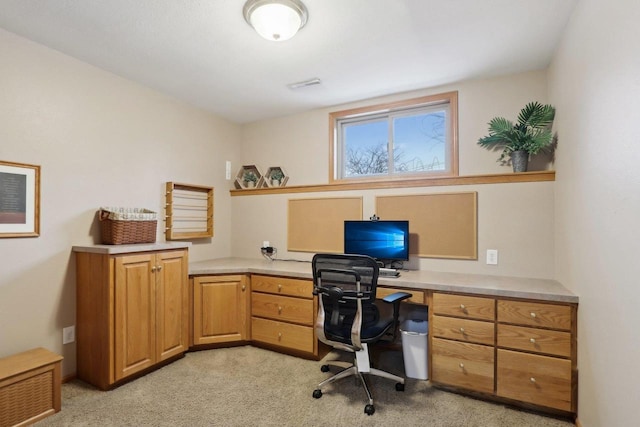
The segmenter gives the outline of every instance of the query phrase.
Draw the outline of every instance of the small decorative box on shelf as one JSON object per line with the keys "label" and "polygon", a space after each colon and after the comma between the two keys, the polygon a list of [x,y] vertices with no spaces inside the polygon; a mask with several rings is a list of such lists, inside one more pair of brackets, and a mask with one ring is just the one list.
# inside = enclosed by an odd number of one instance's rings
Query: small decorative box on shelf
{"label": "small decorative box on shelf", "polygon": [[268,168],[263,181],[263,186],[268,188],[273,187],[284,187],[289,178],[287,174],[283,168],[279,166],[276,166]]}
{"label": "small decorative box on shelf", "polygon": [[239,170],[235,180],[234,184],[237,189],[245,189],[260,188],[263,184],[264,179],[262,174],[259,169],[256,165],[244,165]]}

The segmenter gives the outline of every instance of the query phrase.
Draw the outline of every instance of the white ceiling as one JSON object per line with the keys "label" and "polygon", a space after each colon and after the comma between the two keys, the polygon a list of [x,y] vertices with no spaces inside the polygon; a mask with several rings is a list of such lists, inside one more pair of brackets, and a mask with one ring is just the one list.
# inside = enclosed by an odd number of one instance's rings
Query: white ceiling
{"label": "white ceiling", "polygon": [[[243,20],[242,9],[245,0],[0,0],[0,27],[116,74],[159,90],[238,123],[244,123],[379,96],[477,78],[546,68],[577,0],[304,0],[309,12],[309,22],[292,40],[278,43],[264,40]],[[286,85],[316,77],[322,80],[322,85],[294,90]]]}

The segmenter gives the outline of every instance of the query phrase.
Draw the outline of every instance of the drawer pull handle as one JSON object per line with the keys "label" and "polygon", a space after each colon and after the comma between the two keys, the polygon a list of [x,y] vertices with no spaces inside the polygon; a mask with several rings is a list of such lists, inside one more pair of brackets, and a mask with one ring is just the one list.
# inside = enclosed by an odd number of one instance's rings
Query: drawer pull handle
{"label": "drawer pull handle", "polygon": [[463,310],[467,309],[466,308],[464,304],[460,304],[460,308]]}
{"label": "drawer pull handle", "polygon": [[464,369],[464,364],[462,363],[460,363],[459,366],[461,369]]}
{"label": "drawer pull handle", "polygon": [[465,330],[462,326],[460,329],[460,332],[464,334],[465,332]]}
{"label": "drawer pull handle", "polygon": [[532,318],[536,318],[536,314],[535,312],[531,312],[530,315]]}
{"label": "drawer pull handle", "polygon": [[530,378],[531,383],[536,383],[536,379],[533,377]]}
{"label": "drawer pull handle", "polygon": [[536,342],[535,338],[530,338],[530,342],[533,344],[537,343]]}

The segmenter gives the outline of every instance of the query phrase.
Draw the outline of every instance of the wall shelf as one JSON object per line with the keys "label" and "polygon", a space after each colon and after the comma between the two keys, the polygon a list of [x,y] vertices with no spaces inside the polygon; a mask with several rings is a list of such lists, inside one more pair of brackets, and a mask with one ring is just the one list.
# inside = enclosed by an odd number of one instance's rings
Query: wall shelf
{"label": "wall shelf", "polygon": [[[285,186],[289,178],[288,174],[286,172],[283,168],[279,166],[269,167],[266,172],[264,176],[263,183],[262,187],[270,188],[281,187]],[[282,177],[279,181],[275,181],[271,178],[275,175],[276,176],[280,174],[281,173]]]}
{"label": "wall shelf", "polygon": [[213,187],[200,186],[187,184],[182,184],[171,182],[166,182],[166,215],[165,236],[167,241],[200,238],[213,237]]}
{"label": "wall shelf", "polygon": [[428,178],[405,180],[394,180],[341,183],[279,187],[260,188],[237,190],[230,190],[231,196],[263,195],[270,194],[295,193],[304,193],[338,191],[361,190],[401,188],[422,187],[489,184],[532,182],[555,181],[555,171],[535,171],[531,172],[500,174],[475,175],[451,177]]}
{"label": "wall shelf", "polygon": [[[243,165],[239,170],[236,176],[234,183],[236,189],[240,190],[260,188],[263,184],[264,178],[261,173],[259,169],[256,165]],[[252,183],[252,181],[244,181],[245,174],[252,174],[256,176],[256,181]]]}

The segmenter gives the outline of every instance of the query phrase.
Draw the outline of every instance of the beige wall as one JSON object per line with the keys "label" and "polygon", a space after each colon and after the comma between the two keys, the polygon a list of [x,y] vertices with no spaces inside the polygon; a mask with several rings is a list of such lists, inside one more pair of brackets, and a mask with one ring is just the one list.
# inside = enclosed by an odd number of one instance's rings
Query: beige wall
{"label": "beige wall", "polygon": [[[422,188],[371,191],[247,196],[232,197],[234,215],[232,253],[237,256],[261,257],[259,248],[263,240],[269,240],[279,251],[280,258],[310,259],[311,254],[286,252],[287,199],[292,198],[362,196],[364,203],[363,217],[368,218],[374,213],[375,196],[389,194],[421,194],[438,192],[477,191],[479,204],[478,222],[478,239],[479,261],[412,259],[409,266],[414,268],[527,277],[554,278],[553,208],[554,182]],[[535,100],[547,103],[546,71],[536,71],[500,78],[462,82],[457,84],[372,100],[366,103],[378,103],[455,90],[459,91],[459,127],[460,175],[499,173],[510,173],[511,169],[496,162],[499,154],[480,147],[475,142],[487,133],[487,122],[493,117],[499,115],[514,119],[525,103]],[[242,160],[248,164],[260,165],[264,172],[268,166],[282,166],[291,177],[286,185],[323,184],[328,183],[328,113],[364,105],[359,102],[246,125],[242,128],[243,142]],[[486,249],[499,249],[499,266],[484,264]]]}
{"label": "beige wall", "polygon": [[[75,372],[75,344],[62,346],[62,328],[75,323],[75,268],[71,249],[73,245],[93,244],[98,229],[94,221],[95,212],[101,206],[140,206],[163,212],[163,188],[166,181],[215,186],[215,238],[194,244],[190,253],[191,260],[228,256],[230,252],[231,205],[228,190],[229,182],[224,179],[225,159],[238,163],[240,134],[238,126],[145,88],[4,31],[0,29],[0,160],[41,165],[41,237],[35,238],[0,239],[0,357],[41,346],[65,356],[64,375]],[[164,235],[159,231],[157,240],[164,241]]]}
{"label": "beige wall", "polygon": [[579,390],[579,419],[584,427],[638,425],[638,393],[640,389],[640,371],[637,367],[640,348],[637,329],[640,324],[640,293],[639,278],[640,231],[638,220],[640,216],[640,154],[638,124],[640,113],[640,36],[638,29],[640,3],[634,0],[623,0],[613,3],[603,0],[585,0],[578,3],[549,72],[550,99],[559,108],[555,125],[561,141],[557,154],[556,204],[556,265],[558,279],[580,297],[578,340]]}

